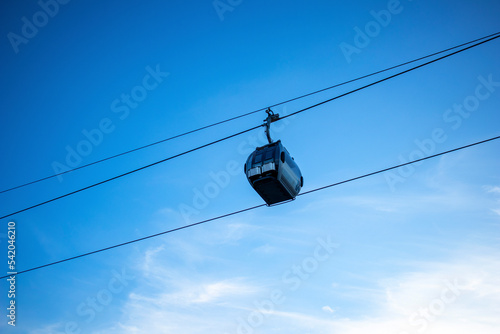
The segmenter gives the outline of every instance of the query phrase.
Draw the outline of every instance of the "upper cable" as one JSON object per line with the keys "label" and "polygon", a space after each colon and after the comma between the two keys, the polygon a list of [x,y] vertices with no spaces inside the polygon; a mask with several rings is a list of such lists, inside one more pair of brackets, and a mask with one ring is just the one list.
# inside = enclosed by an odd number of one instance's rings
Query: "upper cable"
{"label": "upper cable", "polygon": [[[217,122],[195,129],[176,135],[148,144],[113,155],[81,166],[70,169],[48,176],[44,177],[19,185],[6,189],[0,190],[0,194],[50,179],[88,167],[125,155],[138,151],[175,139],[194,133],[222,124],[241,118],[266,110],[267,108],[271,108],[285,104],[329,90],[354,82],[382,73],[422,60],[465,46],[471,44],[488,39],[492,39],[497,38],[500,32],[498,32],[474,40],[451,47],[425,56],[421,57],[365,75],[346,81],[290,99],[276,103],[268,107],[262,108],[236,116]],[[284,118],[289,117],[290,115],[283,117]]]}

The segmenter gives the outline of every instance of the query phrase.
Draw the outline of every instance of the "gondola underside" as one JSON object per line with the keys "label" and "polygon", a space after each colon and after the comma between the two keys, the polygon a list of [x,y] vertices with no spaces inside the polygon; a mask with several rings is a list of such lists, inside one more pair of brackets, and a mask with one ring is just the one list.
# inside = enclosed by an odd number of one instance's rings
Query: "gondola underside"
{"label": "gondola underside", "polygon": [[263,198],[267,205],[271,205],[295,199],[290,194],[285,187],[276,177],[270,176],[265,176],[253,181],[252,185],[258,194]]}

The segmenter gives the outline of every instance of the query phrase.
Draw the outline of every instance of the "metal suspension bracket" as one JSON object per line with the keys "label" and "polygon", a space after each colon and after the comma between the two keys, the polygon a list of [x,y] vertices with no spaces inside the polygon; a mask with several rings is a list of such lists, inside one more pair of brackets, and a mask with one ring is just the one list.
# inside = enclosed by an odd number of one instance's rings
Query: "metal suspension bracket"
{"label": "metal suspension bracket", "polygon": [[271,143],[273,142],[270,135],[270,127],[271,123],[276,121],[279,120],[279,114],[275,114],[269,107],[266,111],[266,112],[268,115],[266,119],[263,121],[265,122],[264,125],[266,128],[265,130],[268,141]]}

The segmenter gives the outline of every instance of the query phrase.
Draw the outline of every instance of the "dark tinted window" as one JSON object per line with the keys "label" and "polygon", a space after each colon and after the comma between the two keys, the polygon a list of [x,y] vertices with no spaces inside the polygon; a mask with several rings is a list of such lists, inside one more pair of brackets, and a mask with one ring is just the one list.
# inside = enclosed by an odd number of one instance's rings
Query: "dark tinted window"
{"label": "dark tinted window", "polygon": [[288,154],[286,154],[286,162],[292,170],[293,170],[297,177],[299,177],[301,174],[300,170],[298,166],[291,156]]}
{"label": "dark tinted window", "polygon": [[275,151],[274,147],[269,149],[265,152],[265,156],[264,161],[272,160],[274,156],[274,149]]}
{"label": "dark tinted window", "polygon": [[249,167],[251,167],[252,160],[253,154],[249,156],[246,162],[246,165]]}
{"label": "dark tinted window", "polygon": [[255,163],[257,164],[262,162],[262,158],[263,154],[260,152],[256,154],[254,162]]}

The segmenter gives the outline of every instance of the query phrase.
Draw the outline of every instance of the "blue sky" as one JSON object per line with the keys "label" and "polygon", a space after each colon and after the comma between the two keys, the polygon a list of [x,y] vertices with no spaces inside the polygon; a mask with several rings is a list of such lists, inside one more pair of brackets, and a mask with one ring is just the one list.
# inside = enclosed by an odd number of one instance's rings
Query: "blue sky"
{"label": "blue sky", "polygon": [[[498,328],[500,231],[500,143],[492,142],[416,165],[300,197],[284,206],[266,207],[88,257],[19,275],[16,286],[17,320],[15,329],[6,323],[8,282],[0,282],[1,333],[292,333],[496,333]],[[320,1],[76,1],[5,1],[1,4],[1,95],[1,190],[53,174],[57,169],[75,167],[391,66],[499,31],[500,2],[494,1]],[[273,124],[272,137],[282,141],[302,169],[305,191],[435,153],[499,135],[500,75],[498,39],[421,69]],[[0,245],[7,263],[7,222],[17,223],[17,267],[18,271],[264,203],[245,180],[242,167],[251,149],[266,142],[262,128],[126,177],[3,220]],[[264,111],[219,126],[28,187],[1,194],[1,215],[6,214],[263,123]],[[285,115],[386,76],[381,75],[274,108],[275,112]],[[346,53],[346,44],[357,50]]]}

